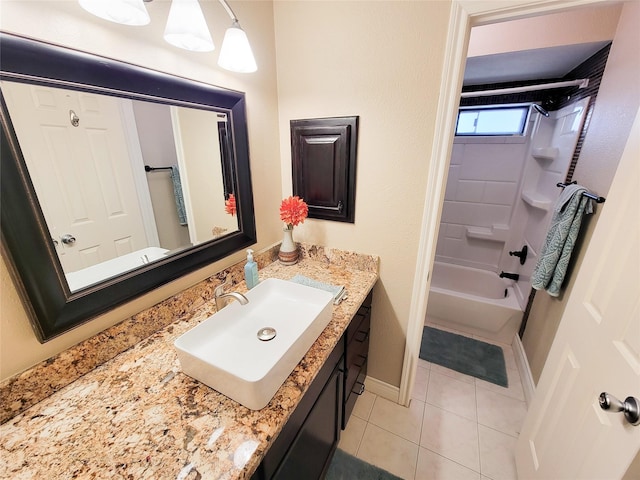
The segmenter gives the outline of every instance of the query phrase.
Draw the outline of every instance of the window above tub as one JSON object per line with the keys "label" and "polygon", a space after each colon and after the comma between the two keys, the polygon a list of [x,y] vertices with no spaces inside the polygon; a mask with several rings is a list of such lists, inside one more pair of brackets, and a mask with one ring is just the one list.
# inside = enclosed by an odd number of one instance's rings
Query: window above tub
{"label": "window above tub", "polygon": [[456,136],[524,136],[526,131],[527,119],[529,115],[530,108],[529,104],[496,105],[479,107],[461,107],[458,112],[456,127]]}

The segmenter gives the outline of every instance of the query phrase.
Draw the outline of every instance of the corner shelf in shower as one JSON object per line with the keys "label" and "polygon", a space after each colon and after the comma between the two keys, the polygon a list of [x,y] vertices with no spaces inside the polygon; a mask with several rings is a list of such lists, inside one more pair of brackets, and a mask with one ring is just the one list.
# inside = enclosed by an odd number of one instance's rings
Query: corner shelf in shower
{"label": "corner shelf in shower", "polygon": [[534,208],[545,211],[549,211],[553,202],[549,198],[545,197],[538,193],[534,192],[527,191],[523,191],[521,195],[522,200],[528,205]]}
{"label": "corner shelf in shower", "polygon": [[542,160],[547,160],[551,161],[556,159],[559,153],[559,149],[555,147],[537,147],[532,149],[532,156],[537,159]]}

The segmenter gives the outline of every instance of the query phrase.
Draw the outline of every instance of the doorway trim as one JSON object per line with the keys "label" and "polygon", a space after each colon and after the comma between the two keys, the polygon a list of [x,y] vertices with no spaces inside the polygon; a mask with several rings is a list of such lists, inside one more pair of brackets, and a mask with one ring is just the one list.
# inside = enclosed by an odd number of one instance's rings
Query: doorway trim
{"label": "doorway trim", "polygon": [[601,3],[605,0],[511,0],[507,3],[469,0],[452,0],[440,90],[440,95],[437,107],[433,146],[428,171],[425,200],[423,210],[418,250],[409,315],[398,402],[408,407],[410,400],[417,366],[431,279],[430,274],[434,260],[454,133],[455,117],[458,108],[471,28],[475,26],[513,20]]}

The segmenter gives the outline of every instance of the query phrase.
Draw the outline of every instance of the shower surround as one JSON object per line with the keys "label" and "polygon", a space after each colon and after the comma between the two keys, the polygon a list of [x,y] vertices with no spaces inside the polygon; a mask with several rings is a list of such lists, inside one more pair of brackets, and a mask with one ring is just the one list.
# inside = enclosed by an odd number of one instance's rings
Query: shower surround
{"label": "shower surround", "polygon": [[[530,277],[546,234],[554,203],[560,191],[555,185],[565,179],[584,119],[589,98],[585,98],[546,116],[535,110],[530,113],[524,136],[456,137],[454,141],[442,214],[427,316],[436,323],[458,329],[498,341],[510,343],[518,328],[530,291]],[[504,314],[505,323],[493,319],[487,323],[479,317],[488,303],[492,311],[496,302],[506,307]],[[493,276],[499,285],[491,295],[475,295],[469,283],[493,283]],[[509,253],[523,250],[526,245],[528,252],[526,261],[521,265],[519,257]],[[516,273],[518,280],[498,279],[500,272]],[[462,311],[458,306],[464,297],[465,303],[478,301]],[[450,285],[444,293],[441,286],[444,282]]]}

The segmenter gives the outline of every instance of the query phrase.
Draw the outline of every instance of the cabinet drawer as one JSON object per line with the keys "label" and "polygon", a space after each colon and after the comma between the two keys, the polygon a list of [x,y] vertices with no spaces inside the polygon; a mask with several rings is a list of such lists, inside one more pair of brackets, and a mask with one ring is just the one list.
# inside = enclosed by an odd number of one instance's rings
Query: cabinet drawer
{"label": "cabinet drawer", "polygon": [[357,313],[353,318],[346,332],[345,339],[347,344],[351,343],[354,339],[355,335],[359,330],[361,324],[371,317],[368,311],[364,314]]}
{"label": "cabinet drawer", "polygon": [[350,323],[344,336],[345,347],[344,368],[345,373],[344,378],[344,391],[342,427],[344,429],[358,397],[364,390],[364,381],[366,377],[369,345],[369,340],[371,317],[371,308],[373,292],[372,290],[365,299]]}
{"label": "cabinet drawer", "polygon": [[345,390],[344,399],[344,404],[342,418],[342,429],[345,429],[356,402],[360,395],[364,392],[365,388],[364,382],[366,378],[367,365],[366,363],[362,368],[357,370],[353,369],[349,373],[352,378],[351,387],[349,390]]}
{"label": "cabinet drawer", "polygon": [[349,369],[353,365],[362,366],[368,355],[370,331],[370,319],[366,318],[355,333],[351,342],[346,347],[346,368]]}
{"label": "cabinet drawer", "polygon": [[371,305],[372,301],[372,293],[371,291],[358,310],[347,329],[345,337],[347,343],[350,343],[353,339],[354,336],[359,329],[362,322],[370,318]]}
{"label": "cabinet drawer", "polygon": [[362,372],[366,373],[366,358],[361,366],[357,366],[353,365],[345,372],[345,384],[344,389],[346,398],[354,391],[358,392],[361,389],[355,385]]}

